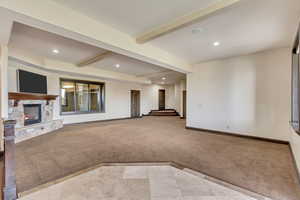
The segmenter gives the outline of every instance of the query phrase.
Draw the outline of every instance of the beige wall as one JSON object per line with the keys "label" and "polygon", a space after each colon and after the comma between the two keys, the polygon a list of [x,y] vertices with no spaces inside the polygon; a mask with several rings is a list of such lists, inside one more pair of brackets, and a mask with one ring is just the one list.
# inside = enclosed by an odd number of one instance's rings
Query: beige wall
{"label": "beige wall", "polygon": [[188,103],[187,126],[199,128],[210,129],[248,135],[275,139],[279,139],[288,141],[290,136],[289,126],[290,112],[290,96],[291,58],[289,49],[285,48],[265,52],[204,63],[194,66],[194,72],[187,75]]}
{"label": "beige wall", "polygon": [[145,102],[144,108],[145,113],[148,113],[152,110],[158,110],[158,93],[159,89],[165,89],[166,93],[165,92],[166,97],[165,101],[166,105],[166,109],[175,109],[175,100],[174,85],[159,85],[153,84],[151,85],[145,85],[143,89],[144,96]]}
{"label": "beige wall", "polygon": [[22,69],[37,73],[42,74],[47,76],[48,86],[48,93],[50,94],[59,95],[60,91],[59,87],[59,78],[70,78],[74,79],[83,80],[98,81],[105,82],[105,102],[106,112],[104,113],[90,114],[72,115],[68,115],[60,116],[60,110],[59,101],[57,98],[54,108],[54,118],[57,119],[63,118],[65,124],[82,122],[109,119],[130,117],[130,90],[141,90],[141,114],[148,114],[150,111],[158,108],[158,89],[166,89],[166,108],[174,108],[174,86],[170,85],[171,86],[150,85],[120,81],[106,80],[95,79],[84,76],[73,76],[60,74],[39,69],[19,63],[15,61],[9,61],[9,67],[8,72],[9,86],[8,88],[10,92],[17,92],[17,84],[16,69]]}
{"label": "beige wall", "polygon": [[4,126],[3,122],[8,116],[8,91],[7,87],[8,83],[7,73],[8,55],[8,50],[7,45],[0,45],[0,111],[1,115],[0,120],[0,151],[4,151]]}
{"label": "beige wall", "polygon": [[291,127],[290,130],[291,130],[290,132],[291,136],[290,134],[290,142],[292,149],[298,169],[299,175],[300,173],[300,135],[298,135]]}
{"label": "beige wall", "polygon": [[183,91],[186,90],[186,80],[181,80],[177,82],[174,87],[175,91],[175,107],[176,111],[181,115],[179,116],[183,116]]}
{"label": "beige wall", "polygon": [[194,66],[194,73],[189,74],[187,78],[188,98],[188,112],[187,125],[192,127],[217,130],[267,138],[289,141],[300,173],[300,136],[289,126],[291,108],[290,104],[291,84],[291,54],[289,48],[283,48],[254,54],[204,63]]}
{"label": "beige wall", "polygon": [[1,93],[0,104],[1,118],[4,119],[8,117],[8,98],[7,87],[8,83],[7,74],[8,56],[8,49],[7,45],[0,45],[0,95]]}

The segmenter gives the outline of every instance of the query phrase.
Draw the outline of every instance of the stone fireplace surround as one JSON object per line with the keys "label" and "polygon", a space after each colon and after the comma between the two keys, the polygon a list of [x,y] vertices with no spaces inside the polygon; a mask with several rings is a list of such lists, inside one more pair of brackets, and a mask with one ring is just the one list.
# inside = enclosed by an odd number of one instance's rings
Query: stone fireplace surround
{"label": "stone fireplace surround", "polygon": [[[16,143],[41,135],[45,134],[63,127],[63,124],[61,119],[54,120],[53,117],[54,101],[46,100],[41,99],[41,100],[36,99],[30,100],[23,100],[9,99],[9,117],[7,117],[11,120],[16,120],[15,132],[16,136]],[[41,106],[41,123],[38,123],[34,124],[25,126],[24,123],[25,118],[24,113],[24,105],[27,104],[40,104]]]}

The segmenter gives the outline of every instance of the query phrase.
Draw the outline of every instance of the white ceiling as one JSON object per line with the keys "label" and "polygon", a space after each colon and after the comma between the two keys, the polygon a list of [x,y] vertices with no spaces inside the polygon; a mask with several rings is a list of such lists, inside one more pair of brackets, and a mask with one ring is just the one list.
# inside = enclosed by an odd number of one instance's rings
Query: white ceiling
{"label": "white ceiling", "polygon": [[[191,63],[196,63],[201,61],[245,54],[274,48],[290,46],[296,31],[300,17],[300,0],[242,0],[237,4],[223,10],[212,16],[183,28],[149,42],[177,56],[186,60]],[[147,30],[167,22],[175,18],[199,9],[206,7],[217,0],[150,0],[116,0],[112,1],[102,0],[89,0],[89,2],[78,0],[53,0],[59,3],[72,8],[90,17],[109,25],[134,37],[135,36]],[[192,34],[192,29],[202,29],[198,34]],[[217,47],[212,46],[214,41],[218,41],[222,44]]]}
{"label": "white ceiling", "polygon": [[[107,70],[124,73],[137,76],[152,73],[156,73],[164,71],[165,69],[161,67],[150,64],[125,56],[117,54],[112,54],[114,55],[108,56],[104,59],[91,65],[93,67],[99,68],[100,69]],[[119,68],[115,68],[116,64],[119,64],[120,66]]]}
{"label": "white ceiling", "polygon": [[207,7],[211,3],[219,0],[91,0],[87,1],[77,0],[52,0],[74,9],[88,16],[129,34],[134,36],[140,33],[160,24],[168,22],[174,18],[174,17],[181,16],[193,10]]}
{"label": "white ceiling", "polygon": [[[14,50],[22,50],[26,52],[29,52],[35,56],[76,64],[87,59],[94,57],[98,54],[102,53],[106,50],[86,44],[67,38],[31,27],[16,22],[13,27],[11,38],[10,37],[9,49]],[[170,70],[168,70],[162,67],[151,64],[121,55],[117,54],[113,54],[85,68],[94,67],[104,70],[117,72],[137,76],[142,76],[150,79],[155,83],[161,83],[161,78],[164,76],[168,77],[164,84],[171,84],[185,77],[184,74]],[[51,51],[55,49],[59,50],[59,54],[55,54]],[[116,64],[120,64],[120,68],[115,68]]]}
{"label": "white ceiling", "polygon": [[[9,45],[9,49],[23,49],[30,52],[35,55],[40,57],[58,60],[75,64],[83,60],[96,55],[104,51],[103,49],[82,43],[54,34],[34,28],[18,23],[14,23]],[[58,49],[60,52],[59,54],[55,54],[51,51],[54,49]]]}

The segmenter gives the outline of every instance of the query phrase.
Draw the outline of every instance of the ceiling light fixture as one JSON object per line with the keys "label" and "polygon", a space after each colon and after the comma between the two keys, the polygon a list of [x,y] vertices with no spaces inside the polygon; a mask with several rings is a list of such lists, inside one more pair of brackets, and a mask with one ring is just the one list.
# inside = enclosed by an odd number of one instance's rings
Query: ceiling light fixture
{"label": "ceiling light fixture", "polygon": [[59,50],[58,49],[54,49],[51,51],[55,54],[58,54],[59,52]]}
{"label": "ceiling light fixture", "polygon": [[166,80],[166,77],[162,77],[162,80]]}
{"label": "ceiling light fixture", "polygon": [[217,41],[212,44],[215,46],[219,46],[220,44],[221,43]]}
{"label": "ceiling light fixture", "polygon": [[115,67],[118,68],[120,67],[120,64],[116,64]]}

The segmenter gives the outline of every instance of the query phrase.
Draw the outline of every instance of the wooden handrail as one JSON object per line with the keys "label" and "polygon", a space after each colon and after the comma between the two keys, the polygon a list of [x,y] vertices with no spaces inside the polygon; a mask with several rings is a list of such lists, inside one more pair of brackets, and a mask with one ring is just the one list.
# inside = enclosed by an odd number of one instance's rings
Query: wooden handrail
{"label": "wooden handrail", "polygon": [[4,179],[3,196],[3,200],[16,200],[17,198],[16,181],[15,166],[15,127],[16,121],[12,120],[9,120],[4,122]]}

